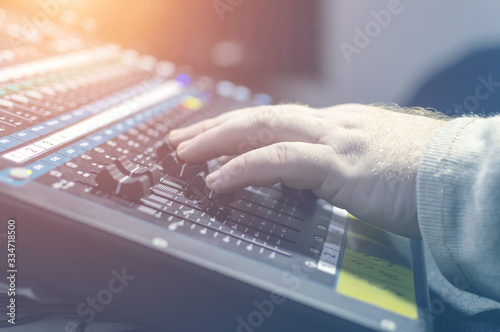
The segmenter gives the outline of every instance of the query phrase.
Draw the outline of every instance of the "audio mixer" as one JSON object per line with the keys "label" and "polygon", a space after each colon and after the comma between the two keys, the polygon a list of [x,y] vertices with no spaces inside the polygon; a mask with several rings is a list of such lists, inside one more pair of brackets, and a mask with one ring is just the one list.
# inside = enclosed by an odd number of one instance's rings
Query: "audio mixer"
{"label": "audio mixer", "polygon": [[[57,27],[22,45],[11,45],[16,29],[16,16],[6,15],[2,24],[0,51],[0,202],[2,225],[11,218],[16,221],[18,286],[31,285],[36,292],[49,293],[73,304],[73,316],[89,324],[96,315],[114,315],[117,319],[164,331],[232,331],[275,330],[279,328],[320,331],[337,327],[347,330],[423,331],[429,328],[421,313],[427,306],[425,283],[422,268],[420,243],[391,234],[367,225],[306,191],[290,189],[280,184],[264,188],[250,187],[228,194],[216,194],[205,187],[205,176],[220,167],[216,160],[201,164],[186,164],[178,158],[168,139],[169,131],[231,110],[272,103],[269,96],[229,82],[193,74],[190,69],[73,33]],[[117,271],[129,277],[123,290],[104,300],[100,311],[86,311],[78,304],[107,287]],[[23,309],[21,297],[18,311]]]}

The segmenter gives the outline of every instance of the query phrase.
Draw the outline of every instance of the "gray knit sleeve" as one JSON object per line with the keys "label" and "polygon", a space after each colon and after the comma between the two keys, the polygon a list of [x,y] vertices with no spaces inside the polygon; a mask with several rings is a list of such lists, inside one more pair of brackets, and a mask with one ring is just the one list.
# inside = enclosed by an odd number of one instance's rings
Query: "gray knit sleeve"
{"label": "gray knit sleeve", "polygon": [[500,302],[500,116],[486,119],[476,118],[459,118],[448,123],[437,132],[428,145],[421,160],[417,180],[417,203],[419,224],[424,241],[441,272],[449,281],[463,285],[468,292]]}

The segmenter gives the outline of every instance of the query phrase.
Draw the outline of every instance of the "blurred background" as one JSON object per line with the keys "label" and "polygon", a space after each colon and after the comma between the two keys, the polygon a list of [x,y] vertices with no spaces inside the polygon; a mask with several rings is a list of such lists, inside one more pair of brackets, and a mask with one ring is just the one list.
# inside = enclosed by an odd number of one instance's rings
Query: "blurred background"
{"label": "blurred background", "polygon": [[[303,102],[318,107],[347,102],[394,102],[399,104],[432,107],[449,114],[477,113],[491,114],[499,111],[500,89],[500,67],[497,63],[500,55],[500,2],[493,0],[462,1],[454,0],[396,0],[382,1],[348,0],[48,0],[0,0],[2,7],[18,9],[28,17],[45,13],[55,21],[90,31],[102,39],[179,64],[189,65],[198,73],[221,79],[227,79],[273,95],[279,100]],[[482,85],[488,96],[476,96],[477,85]]]}
{"label": "blurred background", "polygon": [[[500,1],[496,0],[264,0],[0,0],[0,22],[3,9],[18,11],[26,24],[25,28],[48,19],[96,38],[192,68],[195,73],[231,81],[274,96],[277,101],[302,102],[317,108],[345,102],[376,103],[395,103],[405,106],[431,107],[450,115],[476,114],[489,115],[500,113]],[[447,306],[446,313],[453,313],[452,308]]]}

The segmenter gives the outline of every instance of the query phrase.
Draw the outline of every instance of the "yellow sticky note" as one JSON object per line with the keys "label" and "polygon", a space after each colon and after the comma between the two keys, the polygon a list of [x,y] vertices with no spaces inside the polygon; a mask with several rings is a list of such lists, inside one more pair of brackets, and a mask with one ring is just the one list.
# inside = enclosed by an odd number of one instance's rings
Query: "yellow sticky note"
{"label": "yellow sticky note", "polygon": [[411,269],[364,253],[357,252],[351,249],[346,249],[344,253],[341,269],[337,285],[337,291],[342,294],[409,318],[414,319],[418,319],[418,312],[416,304],[413,273]]}

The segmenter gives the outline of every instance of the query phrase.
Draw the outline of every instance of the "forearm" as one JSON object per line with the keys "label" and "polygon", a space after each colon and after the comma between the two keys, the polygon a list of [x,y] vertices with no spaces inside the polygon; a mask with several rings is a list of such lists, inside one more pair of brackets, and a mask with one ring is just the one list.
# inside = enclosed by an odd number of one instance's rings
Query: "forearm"
{"label": "forearm", "polygon": [[436,133],[428,145],[421,161],[417,181],[417,200],[419,225],[425,242],[444,276],[451,281],[466,285],[468,291],[500,301],[500,207],[500,117],[490,119],[468,118],[459,118],[447,124]]}

